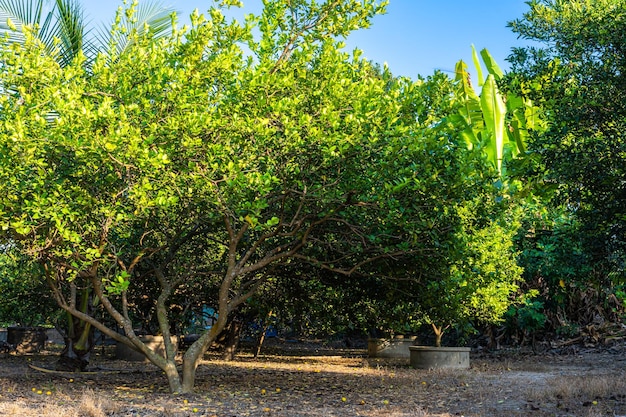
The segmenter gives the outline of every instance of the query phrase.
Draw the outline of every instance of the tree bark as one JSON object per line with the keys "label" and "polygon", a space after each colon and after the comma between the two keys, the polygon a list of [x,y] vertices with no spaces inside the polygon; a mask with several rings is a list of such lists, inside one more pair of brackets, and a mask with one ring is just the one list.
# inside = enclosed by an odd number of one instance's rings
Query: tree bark
{"label": "tree bark", "polygon": [[226,335],[224,343],[224,348],[222,354],[222,359],[226,361],[230,361],[234,360],[239,344],[241,331],[243,327],[242,321],[237,318],[233,318],[225,330]]}
{"label": "tree bark", "polygon": [[218,309],[218,318],[209,331],[205,333],[195,342],[190,346],[183,356],[182,373],[182,383],[180,393],[192,393],[194,388],[196,370],[203,355],[211,344],[216,340],[218,335],[226,326],[228,314],[228,310],[222,311]]}
{"label": "tree bark", "polygon": [[270,311],[267,315],[265,322],[263,324],[262,330],[257,345],[254,356],[255,359],[259,356],[265,339],[265,336],[269,327],[269,320],[273,313],[273,310],[270,310]]}
{"label": "tree bark", "polygon": [[450,326],[442,327],[444,326],[438,327],[433,323],[431,325],[433,329],[435,336],[435,347],[441,347],[442,337],[444,333],[444,331]]}
{"label": "tree bark", "polygon": [[[81,372],[86,370],[90,360],[90,354],[94,347],[94,329],[90,324],[67,313],[67,328],[65,329],[64,340],[65,345],[55,366],[56,370],[72,372]],[[83,313],[90,315],[93,313],[93,306],[90,300],[91,294],[87,288],[81,292],[80,308]]]}
{"label": "tree bark", "polygon": [[171,393],[183,393],[184,391],[183,386],[180,375],[176,367],[176,363],[172,360],[168,360],[164,370],[168,381],[169,388]]}

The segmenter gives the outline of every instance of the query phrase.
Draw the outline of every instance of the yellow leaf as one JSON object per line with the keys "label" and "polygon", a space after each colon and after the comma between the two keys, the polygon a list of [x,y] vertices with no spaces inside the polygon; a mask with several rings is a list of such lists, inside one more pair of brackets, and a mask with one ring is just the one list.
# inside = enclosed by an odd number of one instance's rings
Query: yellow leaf
{"label": "yellow leaf", "polygon": [[13,21],[9,18],[7,18],[7,25],[12,31],[16,31],[17,29],[17,28]]}
{"label": "yellow leaf", "polygon": [[251,215],[246,215],[244,219],[251,227],[254,227],[256,223],[256,219],[250,216]]}
{"label": "yellow leaf", "polygon": [[106,142],[104,145],[105,149],[108,151],[114,151],[117,147],[117,145],[115,144],[110,142]]}

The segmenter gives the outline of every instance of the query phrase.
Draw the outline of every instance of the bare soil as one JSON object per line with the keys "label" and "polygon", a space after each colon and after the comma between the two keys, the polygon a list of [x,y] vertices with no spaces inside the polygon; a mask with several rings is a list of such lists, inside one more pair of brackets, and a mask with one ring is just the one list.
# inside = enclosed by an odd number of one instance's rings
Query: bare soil
{"label": "bare soil", "polygon": [[329,416],[626,416],[626,345],[601,348],[572,347],[557,354],[552,351],[537,355],[517,349],[488,352],[471,352],[471,369],[462,371],[431,371],[410,369],[407,360],[369,359],[363,349],[329,349],[320,344],[283,343],[276,341],[257,360],[244,352],[233,362],[226,362],[209,355],[199,368],[195,395],[174,396],[168,393],[167,382],[161,371],[149,364],[123,362],[113,359],[111,351],[98,348],[89,373],[81,374],[54,374],[34,370],[29,365],[52,369],[59,347],[34,355],[0,357],[0,416],[86,416],[93,417],[116,416],[215,416],[219,417],[264,416],[304,417]]}

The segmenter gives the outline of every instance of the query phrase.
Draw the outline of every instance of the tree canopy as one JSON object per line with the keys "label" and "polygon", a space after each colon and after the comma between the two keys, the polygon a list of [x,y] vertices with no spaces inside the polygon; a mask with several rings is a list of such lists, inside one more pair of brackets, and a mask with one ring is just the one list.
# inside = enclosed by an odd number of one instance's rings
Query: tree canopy
{"label": "tree canopy", "polygon": [[606,288],[623,285],[626,280],[626,225],[625,221],[626,193],[626,155],[624,151],[626,144],[626,86],[623,75],[626,69],[624,32],[626,13],[626,2],[601,0],[542,0],[529,2],[530,9],[524,16],[510,23],[512,30],[523,38],[538,42],[536,46],[515,49],[510,59],[512,66],[510,85],[526,97],[532,98],[544,107],[549,117],[549,126],[545,134],[535,135],[529,146],[533,162],[523,174],[530,178],[535,177],[549,189],[552,202],[561,207],[555,216],[565,213],[572,219],[565,222],[572,225],[564,229],[562,221],[555,228],[567,234],[574,232],[572,246],[582,248],[582,252],[567,268],[578,271],[576,279],[582,288],[588,285]]}
{"label": "tree canopy", "polygon": [[[112,29],[111,44],[89,66],[80,51],[68,64],[58,62],[32,28],[25,26],[22,42],[5,42],[1,50],[0,141],[0,221],[3,237],[40,266],[57,302],[67,312],[141,352],[164,371],[173,392],[191,392],[199,359],[225,325],[230,314],[259,290],[276,269],[303,262],[336,274],[401,277],[410,285],[441,281],[471,272],[473,282],[489,291],[502,276],[509,281],[500,294],[509,295],[518,270],[508,262],[514,253],[499,240],[509,232],[498,229],[502,211],[494,168],[479,149],[467,146],[457,125],[445,116],[458,113],[454,82],[440,73],[417,81],[396,77],[362,59],[359,52],[344,53],[341,40],[348,32],[368,25],[375,14],[384,11],[384,4],[373,0],[291,1],[267,0],[263,13],[240,22],[226,19],[223,9],[235,0],[191,16],[191,28],[175,29],[167,36],[130,28],[128,49],[115,48],[116,37],[133,17],[133,6]],[[185,291],[209,294],[219,313],[217,322],[185,352],[181,371],[177,370],[172,335],[172,298]],[[147,348],[134,329],[136,314],[133,294],[148,298],[155,308],[158,324],[167,346],[164,357]],[[76,293],[93,291],[92,303],[115,320],[124,333],[119,333],[77,304]],[[470,301],[479,319],[488,320],[491,313],[481,308],[491,295],[485,293]],[[497,275],[492,267],[510,269],[510,274]],[[502,266],[488,256],[501,255]],[[494,240],[481,241],[494,230]]]}
{"label": "tree canopy", "polygon": [[626,15],[626,2],[599,0],[535,0],[528,3],[529,11],[508,25],[522,38],[532,41],[531,46],[514,49],[510,57],[511,71],[506,78],[506,88],[542,106],[546,117],[548,129],[531,134],[525,160],[514,168],[518,179],[530,186],[535,199],[526,203],[525,234],[519,237],[519,246],[523,251],[519,263],[525,267],[525,277],[528,287],[539,289],[552,331],[562,328],[567,332],[576,327],[589,325],[600,316],[610,320],[616,319],[624,307],[623,287],[626,283],[625,172],[625,118],[624,96],[626,92],[624,81],[624,19]]}
{"label": "tree canopy", "polygon": [[626,89],[622,78],[625,68],[624,51],[626,44],[623,38],[626,3],[622,1],[533,1],[523,18],[511,22],[511,28],[522,37],[541,42],[542,46],[515,50],[511,58],[513,66],[512,72],[518,76],[525,94],[540,100],[551,114],[550,131],[535,140],[532,149],[541,155],[548,181],[552,181],[559,186],[558,200],[565,203],[593,229],[608,236],[614,235],[620,242],[624,242],[625,173],[624,136]]}

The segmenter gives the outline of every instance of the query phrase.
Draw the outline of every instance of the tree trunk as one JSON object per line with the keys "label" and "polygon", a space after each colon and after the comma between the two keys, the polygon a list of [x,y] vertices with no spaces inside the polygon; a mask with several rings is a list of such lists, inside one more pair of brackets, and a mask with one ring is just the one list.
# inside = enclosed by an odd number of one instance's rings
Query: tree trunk
{"label": "tree trunk", "polygon": [[234,360],[239,344],[241,331],[243,327],[242,321],[236,318],[233,318],[225,330],[226,336],[224,342],[224,348],[222,354],[222,359],[226,361],[230,361]]}
{"label": "tree trunk", "polygon": [[261,334],[258,341],[254,356],[255,359],[259,356],[265,339],[266,334],[269,328],[270,322],[270,320],[269,320],[273,313],[273,310],[270,310],[264,323],[262,329]]}
{"label": "tree trunk", "polygon": [[[85,371],[89,363],[91,352],[95,346],[94,341],[94,328],[88,323],[68,314],[67,321],[67,328],[65,332],[64,339],[65,345],[55,366],[57,370],[72,372],[80,372]],[[93,306],[90,300],[90,293],[88,289],[82,291],[80,307],[82,312],[92,315]]]}
{"label": "tree trunk", "polygon": [[257,359],[260,354],[265,338],[265,337],[267,330],[267,326],[264,326],[262,330],[261,334],[257,343],[257,346],[255,351],[254,358]]}
{"label": "tree trunk", "polygon": [[167,360],[167,364],[164,370],[166,375],[171,393],[184,393],[183,385],[181,382],[181,378],[179,373],[176,367],[175,361],[171,360]]}
{"label": "tree trunk", "polygon": [[441,347],[441,343],[443,334],[447,327],[438,327],[433,323],[431,323],[435,336],[435,347]]}
{"label": "tree trunk", "polygon": [[208,332],[204,333],[199,339],[190,346],[183,356],[182,373],[182,383],[180,393],[192,393],[194,388],[196,371],[198,365],[203,355],[209,347],[217,338],[226,325],[228,314],[227,312],[219,315],[217,320]]}

